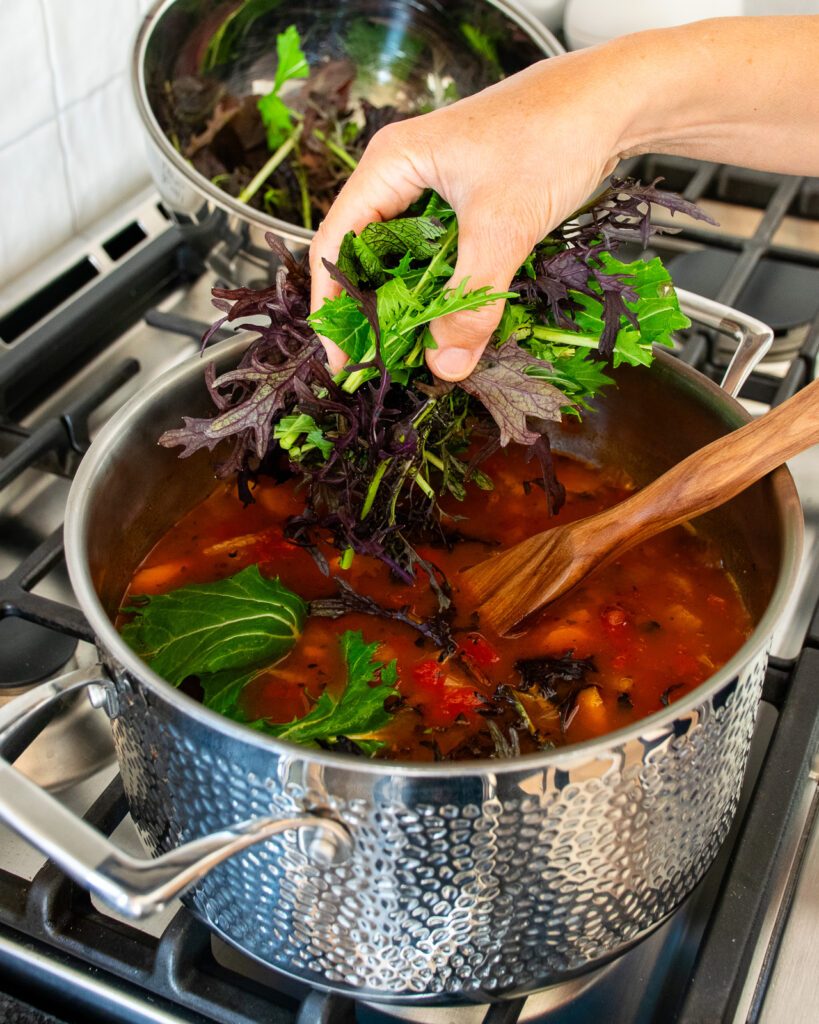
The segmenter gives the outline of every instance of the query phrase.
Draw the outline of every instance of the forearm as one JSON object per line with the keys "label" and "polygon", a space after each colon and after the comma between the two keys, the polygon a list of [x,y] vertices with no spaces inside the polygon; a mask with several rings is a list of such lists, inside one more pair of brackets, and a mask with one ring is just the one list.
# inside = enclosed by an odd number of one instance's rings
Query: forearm
{"label": "forearm", "polygon": [[[452,281],[505,292],[517,270],[539,240],[582,205],[624,156],[649,152],[669,153],[787,173],[819,175],[819,17],[726,18],[624,37],[604,45],[547,59],[481,92],[442,109],[388,127],[377,134],[322,225],[311,248],[314,309],[339,290],[322,260],[336,260],[344,233],[400,214],[429,187],[449,201],[458,218],[458,257]],[[474,312],[455,313],[430,325],[438,347],[426,353],[431,369],[446,380],[460,380],[472,370],[502,314],[501,302]],[[341,353],[327,345],[336,369]]]}
{"label": "forearm", "polygon": [[607,58],[616,58],[633,90],[633,100],[623,120],[621,156],[656,151],[792,174],[819,175],[819,16],[718,19],[633,35],[613,42]]}

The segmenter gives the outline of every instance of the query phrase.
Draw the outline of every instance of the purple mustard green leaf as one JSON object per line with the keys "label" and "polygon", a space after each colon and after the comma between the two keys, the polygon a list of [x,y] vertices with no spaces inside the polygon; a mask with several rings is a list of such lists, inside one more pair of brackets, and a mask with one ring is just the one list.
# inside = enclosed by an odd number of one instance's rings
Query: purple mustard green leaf
{"label": "purple mustard green leaf", "polygon": [[565,394],[548,381],[527,374],[525,370],[537,363],[537,359],[510,340],[498,348],[487,349],[475,369],[459,386],[482,403],[499,428],[501,446],[513,441],[525,445],[535,444],[543,432],[530,425],[532,419],[560,421],[562,408],[568,403]]}

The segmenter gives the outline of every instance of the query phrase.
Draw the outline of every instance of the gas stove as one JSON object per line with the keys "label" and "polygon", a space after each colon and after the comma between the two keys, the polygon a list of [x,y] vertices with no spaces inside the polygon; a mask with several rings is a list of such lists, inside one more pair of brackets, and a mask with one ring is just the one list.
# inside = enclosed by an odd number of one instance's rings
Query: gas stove
{"label": "gas stove", "polygon": [[[213,1024],[382,1024],[399,1019],[434,1024],[559,1024],[590,1020],[629,1024],[761,1022],[767,1024],[813,1020],[819,1000],[815,951],[819,944],[819,452],[814,448],[791,463],[806,515],[806,546],[800,582],[774,643],[740,811],[717,862],[683,907],[652,936],[606,968],[544,993],[493,1005],[439,1009],[378,1006],[311,989],[261,967],[224,944],[178,902],[150,921],[135,925],[104,909],[19,838],[0,829],[0,1019],[9,1021],[206,1022]],[[172,224],[154,195],[146,192],[126,215],[21,295],[0,292],[0,702],[53,675],[96,660],[89,627],[77,609],[63,564],[62,521],[70,479],[96,430],[137,390],[180,361],[193,356],[212,313],[208,296],[218,277],[207,265],[208,237],[187,225]],[[741,397],[754,413],[779,403],[815,376],[819,336],[819,182],[663,157],[633,159],[619,170],[649,180],[662,175],[670,187],[699,202],[722,224],[718,230],[695,224],[653,241],[679,285],[734,305],[774,326],[776,337],[770,358],[747,382]],[[130,852],[142,854],[116,771],[106,716],[83,701],[59,715],[18,755],[17,766]],[[731,353],[723,340],[699,328],[680,338],[677,355],[717,380]]]}

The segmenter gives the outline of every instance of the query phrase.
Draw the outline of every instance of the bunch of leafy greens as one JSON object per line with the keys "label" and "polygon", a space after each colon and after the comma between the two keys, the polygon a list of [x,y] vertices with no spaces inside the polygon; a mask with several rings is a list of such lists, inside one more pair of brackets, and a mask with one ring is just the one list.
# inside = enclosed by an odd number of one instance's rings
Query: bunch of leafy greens
{"label": "bunch of leafy greens", "polygon": [[371,736],[391,720],[384,701],[395,695],[397,680],[396,660],[384,664],[376,659],[379,643],[366,644],[360,632],[346,631],[338,639],[346,670],[346,684],[337,698],[325,689],[305,716],[288,723],[273,723],[265,719],[247,721],[239,698],[250,681],[286,657],[300,637],[309,608],[305,602],[276,579],[263,578],[255,564],[227,579],[208,584],[190,585],[161,595],[136,597],[122,611],[134,617],[121,630],[129,646],[175,687],[192,678],[200,684],[204,706],[275,736],[304,744],[318,744],[332,749],[343,739],[347,750],[352,742],[361,753],[372,755],[384,744]]}
{"label": "bunch of leafy greens", "polygon": [[[183,447],[182,457],[227,441],[231,448],[218,469],[223,477],[238,472],[243,498],[252,500],[250,484],[256,474],[271,471],[285,459],[305,485],[305,510],[288,523],[288,536],[319,554],[318,541],[329,538],[348,563],[355,552],[379,557],[406,581],[422,565],[446,605],[446,585],[420,557],[414,545],[441,532],[439,497],[447,492],[461,499],[469,482],[486,489],[493,485],[479,467],[485,456],[511,441],[526,446],[538,463],[552,510],[560,506],[564,493],[554,475],[547,426],[567,413],[578,416],[609,381],[604,362],[649,365],[654,344],[669,345],[672,332],[688,325],[660,259],[620,262],[614,254],[621,237],[649,238],[651,203],[704,220],[706,215],[678,195],[630,180],[613,180],[603,192],[535,247],[506,293],[449,285],[457,254],[457,219],[440,197],[431,194],[411,216],[372,225],[344,239],[336,265],[327,265],[344,290],[310,316],[308,269],[268,236],[281,261],[274,284],[265,289],[214,290],[215,304],[223,313],[203,341],[226,322],[264,318],[245,328],[258,333],[237,367],[217,376],[209,363],[205,378],[217,412],[211,419],[185,418],[183,427],[163,434],[160,444]],[[430,320],[506,299],[501,326],[472,374],[457,386],[434,380],[426,368],[424,354],[431,345]],[[315,332],[333,340],[350,358],[341,373],[331,376]]]}

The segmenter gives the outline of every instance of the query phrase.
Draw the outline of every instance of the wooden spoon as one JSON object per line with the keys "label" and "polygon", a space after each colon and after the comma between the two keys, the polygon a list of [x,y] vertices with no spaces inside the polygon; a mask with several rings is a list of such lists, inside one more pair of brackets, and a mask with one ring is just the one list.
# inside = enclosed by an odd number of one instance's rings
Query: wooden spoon
{"label": "wooden spoon", "polygon": [[594,568],[613,560],[622,552],[671,527],[709,511],[734,497],[791,457],[819,441],[819,379],[769,413],[697,451],[626,500],[591,517],[543,531],[465,570],[461,575],[467,598],[472,600],[483,621],[501,636],[519,621],[569,590]]}

